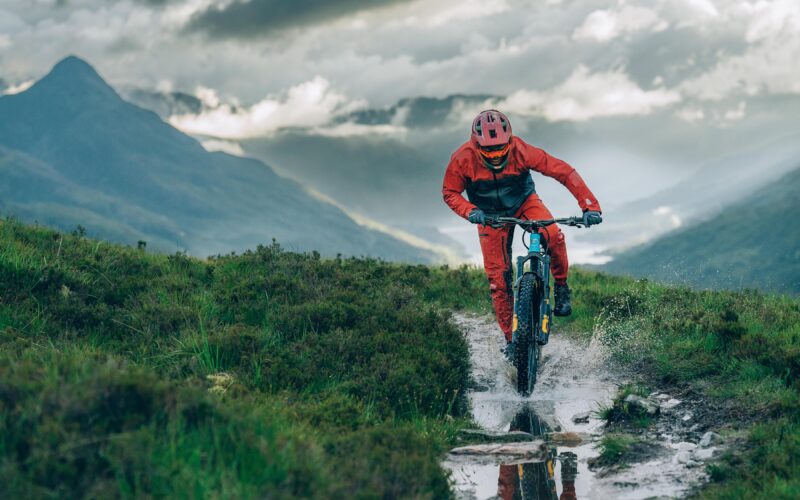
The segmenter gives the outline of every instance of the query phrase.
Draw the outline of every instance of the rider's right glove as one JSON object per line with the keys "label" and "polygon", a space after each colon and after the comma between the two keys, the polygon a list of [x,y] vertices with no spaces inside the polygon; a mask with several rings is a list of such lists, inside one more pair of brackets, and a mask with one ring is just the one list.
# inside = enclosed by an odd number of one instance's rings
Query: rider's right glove
{"label": "rider's right glove", "polygon": [[485,225],[486,223],[486,218],[485,213],[481,210],[475,207],[468,215],[468,219],[470,223]]}
{"label": "rider's right glove", "polygon": [[590,210],[583,213],[583,221],[584,225],[588,227],[594,225],[600,224],[602,222],[602,218],[601,213],[597,211],[592,211]]}

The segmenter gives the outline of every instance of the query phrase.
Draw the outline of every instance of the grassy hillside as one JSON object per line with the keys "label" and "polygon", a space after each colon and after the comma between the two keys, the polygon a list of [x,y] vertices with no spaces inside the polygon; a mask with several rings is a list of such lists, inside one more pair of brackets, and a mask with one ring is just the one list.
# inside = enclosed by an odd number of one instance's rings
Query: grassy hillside
{"label": "grassy hillside", "polygon": [[158,255],[7,221],[0,222],[0,479],[6,495],[17,498],[139,496],[215,497],[444,497],[450,494],[437,458],[443,450],[465,408],[462,400],[468,373],[465,339],[436,307],[478,307],[486,302],[485,279],[472,271],[385,264],[374,260],[321,260],[318,254],[288,254],[273,246],[203,261],[179,255]]}
{"label": "grassy hillside", "polygon": [[704,498],[798,498],[800,494],[800,300],[748,291],[742,292],[697,291],[593,273],[577,273],[573,281],[575,310],[568,327],[577,332],[594,332],[618,360],[636,368],[646,382],[658,386],[676,386],[709,397],[719,422],[729,422],[728,433],[744,431],[747,439],[720,463],[710,468],[712,482],[697,494]]}
{"label": "grassy hillside", "polygon": [[[467,346],[442,309],[488,310],[488,287],[481,270],[392,265],[372,260],[322,259],[316,254],[288,254],[276,246],[202,261],[179,255],[156,255],[7,221],[0,222],[0,481],[10,497],[202,496],[207,497],[447,497],[450,491],[437,461],[464,422],[464,393],[468,375]],[[747,443],[711,469],[713,482],[699,493],[710,498],[792,498],[800,494],[800,300],[749,292],[702,292],[576,270],[572,275],[575,312],[569,320],[559,319],[556,334],[592,332],[611,349],[617,360],[635,367],[652,386],[677,386],[709,397],[730,432],[744,431]]]}
{"label": "grassy hillside", "polygon": [[800,210],[800,170],[796,170],[778,181],[765,187],[743,200],[728,207],[719,215],[710,220],[663,237],[642,248],[632,250],[619,256],[603,268],[609,272],[646,276],[659,281],[690,285],[706,288],[737,288],[756,287],[764,290],[795,294],[800,294],[800,225],[793,218]]}

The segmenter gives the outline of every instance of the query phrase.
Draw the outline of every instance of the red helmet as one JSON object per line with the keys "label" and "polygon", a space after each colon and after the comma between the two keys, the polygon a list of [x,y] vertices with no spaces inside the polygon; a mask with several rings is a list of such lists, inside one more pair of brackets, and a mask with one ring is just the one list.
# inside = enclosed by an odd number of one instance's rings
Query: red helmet
{"label": "red helmet", "polygon": [[504,167],[508,157],[512,135],[511,125],[506,115],[496,110],[484,110],[474,120],[472,126],[472,137],[487,167],[498,170]]}

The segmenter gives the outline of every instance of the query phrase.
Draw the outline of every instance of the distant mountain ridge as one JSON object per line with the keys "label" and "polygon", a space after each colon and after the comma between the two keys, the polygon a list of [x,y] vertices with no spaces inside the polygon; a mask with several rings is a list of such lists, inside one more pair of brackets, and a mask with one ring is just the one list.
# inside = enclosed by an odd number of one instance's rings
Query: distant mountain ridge
{"label": "distant mountain ridge", "polygon": [[753,288],[796,295],[800,294],[800,227],[796,217],[800,210],[800,169],[796,169],[777,181],[764,187],[742,200],[726,207],[717,216],[698,224],[666,235],[646,245],[621,254],[602,268],[606,271],[650,278],[665,282],[690,285],[702,288]]}
{"label": "distant mountain ridge", "polygon": [[420,250],[386,234],[361,227],[339,209],[308,194],[299,183],[277,176],[271,168],[257,160],[207,152],[198,142],[162,121],[156,114],[124,101],[86,62],[72,55],[58,63],[51,72],[23,93],[0,97],[0,211],[68,230],[81,223],[92,235],[130,244],[142,238],[163,251],[185,250],[198,255],[241,251],[275,239],[291,250],[317,250],[326,255],[370,255],[392,260],[428,262],[435,258],[428,251]]}

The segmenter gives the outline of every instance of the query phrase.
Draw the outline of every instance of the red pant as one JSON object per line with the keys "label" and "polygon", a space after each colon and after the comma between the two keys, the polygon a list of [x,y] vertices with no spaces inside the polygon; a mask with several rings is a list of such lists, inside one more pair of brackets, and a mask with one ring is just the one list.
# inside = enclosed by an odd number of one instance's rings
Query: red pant
{"label": "red pant", "polygon": [[[484,266],[490,285],[490,289],[497,320],[507,340],[510,341],[512,336],[513,302],[512,282],[513,274],[511,249],[514,233],[514,225],[496,229],[489,226],[478,226],[479,239],[484,260]],[[550,225],[542,233],[542,237],[547,241],[551,257],[551,270],[556,283],[566,283],[568,272],[568,259],[564,235],[556,225]],[[515,216],[524,219],[550,219],[552,215],[537,195],[533,194],[523,204]]]}

